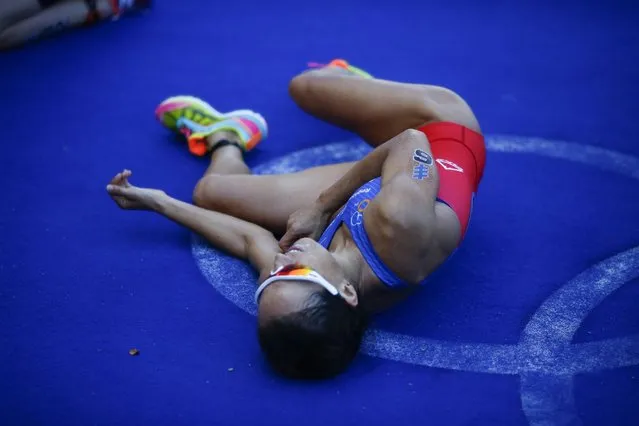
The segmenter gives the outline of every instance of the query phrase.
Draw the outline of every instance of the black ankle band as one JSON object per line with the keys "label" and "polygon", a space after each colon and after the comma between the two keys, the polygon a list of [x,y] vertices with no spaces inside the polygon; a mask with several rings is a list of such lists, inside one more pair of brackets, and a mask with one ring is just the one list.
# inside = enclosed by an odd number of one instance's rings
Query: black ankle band
{"label": "black ankle band", "polygon": [[238,147],[242,151],[242,147],[236,142],[231,141],[224,139],[220,139],[214,146],[210,151],[211,155],[217,149],[225,146],[232,145]]}

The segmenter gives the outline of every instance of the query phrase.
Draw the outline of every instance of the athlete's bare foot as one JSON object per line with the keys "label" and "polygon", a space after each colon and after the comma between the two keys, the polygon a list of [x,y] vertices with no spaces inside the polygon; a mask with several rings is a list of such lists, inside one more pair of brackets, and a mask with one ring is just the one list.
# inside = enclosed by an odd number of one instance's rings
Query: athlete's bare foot
{"label": "athlete's bare foot", "polygon": [[116,175],[107,186],[107,191],[120,208],[128,210],[152,210],[159,197],[167,195],[163,191],[154,189],[145,188],[141,188],[134,186],[129,183],[128,179],[133,173],[129,170],[125,170]]}

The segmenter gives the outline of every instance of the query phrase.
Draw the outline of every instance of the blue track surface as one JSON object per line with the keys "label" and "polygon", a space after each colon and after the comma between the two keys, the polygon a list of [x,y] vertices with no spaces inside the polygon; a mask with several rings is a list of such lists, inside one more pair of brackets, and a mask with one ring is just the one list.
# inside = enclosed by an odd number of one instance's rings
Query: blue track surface
{"label": "blue track surface", "polygon": [[[246,425],[398,424],[403,425],[636,425],[639,413],[639,253],[639,155],[637,114],[639,107],[639,9],[628,2],[541,1],[525,3],[491,1],[407,2],[348,1],[224,3],[196,0],[158,4],[150,14],[71,33],[0,56],[0,115],[3,189],[0,216],[0,424],[6,425]],[[207,163],[192,156],[154,121],[153,109],[165,96],[190,93],[208,100],[219,109],[250,108],[263,113],[270,123],[270,138],[247,158],[253,167],[298,150],[349,139],[353,136],[304,115],[287,96],[287,81],[310,61],[323,62],[341,56],[381,78],[446,85],[462,94],[475,110],[492,148],[468,236],[462,248],[417,297],[379,319],[365,352],[348,373],[334,381],[312,385],[287,382],[274,377],[262,363],[254,333],[254,319],[211,286],[203,262],[220,257],[197,243],[193,253],[191,233],[157,216],[119,211],[105,193],[106,182],[123,167],[134,170],[134,183],[162,188],[178,198],[187,199]],[[246,272],[241,264],[226,259],[229,269]],[[142,351],[138,358],[127,355],[132,346]],[[530,141],[527,136],[569,144]]]}

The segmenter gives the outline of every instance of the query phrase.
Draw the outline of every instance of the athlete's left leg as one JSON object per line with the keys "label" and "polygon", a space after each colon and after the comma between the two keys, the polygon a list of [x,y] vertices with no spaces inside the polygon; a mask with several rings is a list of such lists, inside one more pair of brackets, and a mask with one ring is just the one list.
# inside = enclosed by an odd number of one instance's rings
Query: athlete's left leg
{"label": "athlete's left leg", "polygon": [[348,64],[342,60],[336,60],[324,67],[304,72],[293,78],[289,86],[290,95],[302,110],[329,123],[354,132],[371,145],[375,147],[387,141],[406,130],[415,129],[429,123],[445,121],[453,122],[479,132],[479,126],[471,109],[459,95],[446,88],[421,84],[406,83],[377,79]]}

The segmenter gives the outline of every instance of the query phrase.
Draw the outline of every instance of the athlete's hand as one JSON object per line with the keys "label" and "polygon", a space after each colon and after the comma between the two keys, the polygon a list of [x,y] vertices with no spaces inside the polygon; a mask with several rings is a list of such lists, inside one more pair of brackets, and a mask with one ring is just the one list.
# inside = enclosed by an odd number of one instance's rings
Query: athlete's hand
{"label": "athlete's hand", "polygon": [[279,241],[280,248],[284,251],[288,250],[297,240],[307,237],[318,240],[327,225],[331,215],[315,203],[311,205],[300,209],[290,215],[287,225],[287,230],[283,237]]}
{"label": "athlete's hand", "polygon": [[107,192],[120,208],[128,210],[152,210],[157,198],[166,194],[162,191],[153,189],[139,188],[130,184],[128,179],[133,173],[129,170],[126,170],[116,175],[107,186]]}

